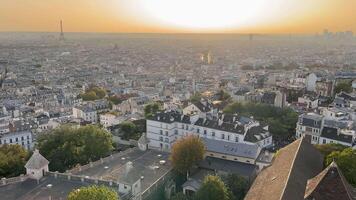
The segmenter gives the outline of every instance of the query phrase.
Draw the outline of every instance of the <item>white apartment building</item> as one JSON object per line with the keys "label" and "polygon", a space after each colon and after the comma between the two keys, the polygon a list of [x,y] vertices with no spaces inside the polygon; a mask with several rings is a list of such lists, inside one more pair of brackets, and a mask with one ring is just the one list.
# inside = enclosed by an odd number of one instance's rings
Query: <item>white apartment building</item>
{"label": "white apartment building", "polygon": [[304,135],[311,135],[311,144],[323,144],[334,143],[341,144],[347,146],[354,146],[356,136],[355,131],[349,128],[353,126],[353,121],[348,119],[347,114],[342,112],[336,111],[338,110],[334,108],[331,108],[323,110],[323,115],[312,113],[304,114],[300,115],[296,127],[296,138],[300,138]]}
{"label": "white apartment building", "polygon": [[[195,135],[202,138],[206,145],[208,156],[213,153],[213,157],[217,156],[220,158],[234,160],[236,161],[249,160],[245,163],[251,163],[253,164],[263,148],[267,147],[272,145],[272,136],[268,130],[268,126],[263,126],[258,122],[250,118],[233,115],[221,115],[216,119],[201,118],[198,114],[189,116],[173,111],[158,113],[147,120],[147,130],[148,148],[169,152],[175,141],[183,137],[190,135]],[[217,145],[220,145],[223,144],[221,148],[213,148]]]}
{"label": "white apartment building", "polygon": [[73,117],[79,119],[81,119],[88,122],[97,123],[98,121],[97,111],[94,109],[90,107],[86,106],[76,106],[78,107],[73,107]]}
{"label": "white apartment building", "polygon": [[32,132],[30,131],[20,131],[16,132],[11,132],[0,134],[0,145],[7,144],[16,144],[20,145],[24,148],[28,150],[31,150],[33,147],[33,141]]}

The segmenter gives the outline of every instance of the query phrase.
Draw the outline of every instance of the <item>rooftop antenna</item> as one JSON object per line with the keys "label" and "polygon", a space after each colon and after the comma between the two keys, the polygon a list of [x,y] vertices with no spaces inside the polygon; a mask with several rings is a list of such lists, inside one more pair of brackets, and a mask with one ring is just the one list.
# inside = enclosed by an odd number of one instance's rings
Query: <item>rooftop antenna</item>
{"label": "rooftop antenna", "polygon": [[63,41],[64,40],[64,36],[63,29],[62,20],[60,20],[60,32],[61,30],[60,35],[60,40]]}

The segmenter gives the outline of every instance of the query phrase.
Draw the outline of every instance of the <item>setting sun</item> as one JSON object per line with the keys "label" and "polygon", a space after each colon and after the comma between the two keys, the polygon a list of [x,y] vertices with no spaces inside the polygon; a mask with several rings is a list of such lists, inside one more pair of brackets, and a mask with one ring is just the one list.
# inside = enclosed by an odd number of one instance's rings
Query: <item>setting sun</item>
{"label": "setting sun", "polygon": [[268,4],[265,0],[252,0],[248,1],[244,0],[197,0],[193,1],[189,0],[173,0],[169,1],[165,0],[154,0],[148,1],[144,0],[140,0],[139,4],[144,11],[151,17],[159,23],[166,26],[175,26],[180,28],[197,29],[207,29],[226,28],[243,26],[258,21],[261,14]]}

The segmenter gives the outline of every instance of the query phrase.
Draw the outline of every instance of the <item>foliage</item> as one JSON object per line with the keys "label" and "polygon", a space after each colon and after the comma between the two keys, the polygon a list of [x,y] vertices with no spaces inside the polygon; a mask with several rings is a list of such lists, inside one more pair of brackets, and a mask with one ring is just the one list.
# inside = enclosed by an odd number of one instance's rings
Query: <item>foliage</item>
{"label": "foliage", "polygon": [[106,96],[106,92],[103,88],[95,86],[94,86],[92,87],[91,87],[82,94],[80,94],[80,97],[85,101],[89,101],[101,99],[105,97]]}
{"label": "foliage", "polygon": [[80,128],[75,128],[68,126],[62,126],[52,131],[48,134],[45,134],[38,137],[38,147],[43,156],[47,158],[50,162],[49,167],[51,171],[58,171],[62,172],[73,167],[77,164],[85,164],[92,160],[96,160],[100,158],[109,154],[113,148],[112,143],[112,135],[105,130],[93,125],[88,125]]}
{"label": "foliage", "polygon": [[324,156],[328,156],[330,154],[335,151],[342,151],[346,148],[348,147],[340,144],[332,143],[328,143],[330,144],[315,145],[315,146]]}
{"label": "foliage", "polygon": [[174,169],[179,173],[184,174],[193,166],[203,159],[205,151],[205,147],[203,141],[202,143],[201,139],[195,136],[188,136],[186,137],[181,139],[175,142],[172,147],[171,156],[172,164]]}
{"label": "foliage", "polygon": [[200,93],[195,93],[197,94],[192,95],[189,100],[193,103],[195,103],[201,101],[202,96],[201,95]]}
{"label": "foliage", "polygon": [[229,101],[231,99],[231,95],[227,92],[223,90],[221,90],[216,94],[219,96],[219,100],[222,101]]}
{"label": "foliage", "polygon": [[122,139],[126,140],[133,139],[138,140],[140,136],[140,132],[139,134],[137,126],[133,123],[129,121],[125,121],[120,124],[120,129],[123,134],[122,137]]}
{"label": "foliage", "polygon": [[76,189],[69,193],[68,198],[68,200],[117,200],[120,198],[119,197],[116,191],[114,191],[114,190],[104,186],[90,186],[86,187],[82,187],[78,189]]}
{"label": "foliage", "polygon": [[237,174],[229,174],[223,177],[222,178],[232,195],[231,194],[230,200],[243,200],[249,188],[249,184],[247,180],[243,177]]}
{"label": "foliage", "polygon": [[347,93],[351,93],[352,91],[352,83],[349,81],[345,81],[338,83],[335,87],[335,92],[336,94],[342,92],[342,91]]}
{"label": "foliage", "polygon": [[188,197],[187,196],[182,193],[184,192],[180,192],[178,193],[177,193],[170,198],[170,200],[188,200]]}
{"label": "foliage", "polygon": [[160,110],[160,105],[157,103],[150,103],[152,104],[147,104],[144,108],[144,113],[146,118],[153,116],[154,114]]}
{"label": "foliage", "polygon": [[29,157],[29,154],[22,146],[18,145],[11,145],[5,144],[1,146],[0,147],[0,177],[12,177],[20,175],[25,173],[25,169],[24,166]]}
{"label": "foliage", "polygon": [[120,97],[115,96],[112,96],[108,97],[108,100],[114,104],[114,105],[118,105],[118,104],[122,103],[122,99],[118,98]]}
{"label": "foliage", "polygon": [[280,108],[269,105],[264,104],[260,104],[248,103],[244,104],[237,102],[233,102],[235,103],[230,104],[224,109],[224,113],[231,114],[237,113],[242,115],[255,117],[258,120],[267,123],[269,126],[269,130],[275,138],[280,139],[291,137],[294,134],[297,120],[298,120],[298,114],[289,108]]}
{"label": "foliage", "polygon": [[217,176],[207,175],[209,176],[206,176],[203,183],[201,187],[197,192],[194,199],[199,200],[229,200],[229,195],[228,190],[226,186],[222,180]]}
{"label": "foliage", "polygon": [[329,154],[326,158],[326,165],[328,165],[332,162],[335,161],[343,173],[343,174],[347,180],[351,185],[356,186],[356,151],[351,148],[347,148],[342,151],[335,151]]}

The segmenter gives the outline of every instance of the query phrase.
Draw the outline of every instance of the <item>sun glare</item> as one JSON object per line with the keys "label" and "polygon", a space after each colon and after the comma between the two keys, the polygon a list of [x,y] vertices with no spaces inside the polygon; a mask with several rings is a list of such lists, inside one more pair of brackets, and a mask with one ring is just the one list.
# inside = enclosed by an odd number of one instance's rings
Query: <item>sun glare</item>
{"label": "sun glare", "polygon": [[139,0],[139,5],[149,16],[162,25],[193,29],[217,29],[234,27],[234,28],[243,26],[257,22],[267,4],[265,0]]}

